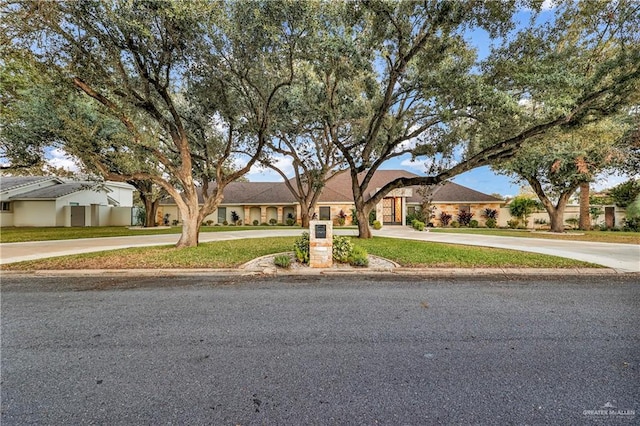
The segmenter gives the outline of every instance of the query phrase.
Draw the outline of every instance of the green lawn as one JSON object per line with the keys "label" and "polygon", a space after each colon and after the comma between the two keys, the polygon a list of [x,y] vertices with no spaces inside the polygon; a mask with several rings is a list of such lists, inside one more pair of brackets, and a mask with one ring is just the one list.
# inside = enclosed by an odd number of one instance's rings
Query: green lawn
{"label": "green lawn", "polygon": [[[180,234],[182,227],[129,229],[128,227],[42,227],[24,228],[6,227],[0,229],[0,243],[35,241],[60,240],[86,238],[111,237],[143,235],[172,234]],[[212,232],[265,229],[274,229],[274,226],[203,226],[200,232]]]}
{"label": "green lawn", "polygon": [[[151,247],[126,249],[61,257],[3,265],[0,269],[7,270],[104,269],[124,269],[139,268],[146,269],[195,268],[234,268],[254,258],[269,254],[291,251],[295,237],[276,237],[272,238],[223,241],[202,244],[195,248],[177,249],[172,246]],[[376,237],[369,240],[353,239],[354,244],[364,247],[370,254],[377,255],[394,261],[405,267],[436,267],[521,268],[558,268],[599,267],[588,263],[544,255],[499,249],[453,245]]]}
{"label": "green lawn", "polygon": [[601,242],[631,244],[640,244],[640,233],[636,232],[610,231],[571,231],[560,234],[539,231],[504,229],[474,228],[431,228],[429,232],[455,233],[478,234],[485,235],[530,238],[535,238],[582,241]]}

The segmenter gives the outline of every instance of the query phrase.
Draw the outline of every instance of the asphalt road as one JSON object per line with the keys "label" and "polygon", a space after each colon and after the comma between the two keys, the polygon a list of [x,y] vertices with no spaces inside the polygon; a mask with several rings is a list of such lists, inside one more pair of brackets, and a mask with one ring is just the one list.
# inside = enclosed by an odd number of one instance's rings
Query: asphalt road
{"label": "asphalt road", "polygon": [[640,417],[640,287],[637,275],[611,275],[604,277],[528,278],[482,277],[475,280],[450,278],[338,277],[303,276],[270,278],[228,277],[94,277],[90,278],[2,277],[2,404],[1,425],[46,424],[393,424],[638,424]]}

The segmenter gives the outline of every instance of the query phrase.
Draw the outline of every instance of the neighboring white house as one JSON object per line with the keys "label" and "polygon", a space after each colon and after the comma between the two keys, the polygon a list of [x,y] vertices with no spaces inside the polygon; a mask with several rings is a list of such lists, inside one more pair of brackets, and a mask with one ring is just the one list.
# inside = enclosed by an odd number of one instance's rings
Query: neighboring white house
{"label": "neighboring white house", "polygon": [[32,176],[0,176],[0,226],[30,227],[77,226],[127,226],[131,224],[131,209],[133,205],[133,195],[134,187],[125,183],[107,181],[101,183],[73,180],[54,177]]}

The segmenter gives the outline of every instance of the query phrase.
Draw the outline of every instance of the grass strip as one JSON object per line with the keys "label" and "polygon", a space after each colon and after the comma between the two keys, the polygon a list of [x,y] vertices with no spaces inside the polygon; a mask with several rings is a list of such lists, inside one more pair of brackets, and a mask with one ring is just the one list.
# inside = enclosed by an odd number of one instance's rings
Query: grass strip
{"label": "grass strip", "polygon": [[559,240],[582,241],[610,243],[633,244],[640,244],[640,233],[636,232],[614,231],[571,231],[563,233],[552,233],[544,231],[519,230],[507,229],[468,228],[431,228],[429,232],[448,233],[457,233],[479,235],[499,236],[529,238],[535,238]]}
{"label": "grass strip", "polygon": [[[171,246],[132,248],[36,260],[3,265],[1,270],[49,270],[72,269],[114,269],[235,268],[257,257],[280,252],[292,251],[295,237],[276,237],[270,238],[221,241],[201,244],[195,248],[177,249]],[[368,240],[352,239],[354,244],[365,248],[369,254],[380,256],[394,261],[405,267],[482,268],[557,268],[600,267],[596,265],[574,260],[551,256],[510,250],[467,246],[378,237]]]}

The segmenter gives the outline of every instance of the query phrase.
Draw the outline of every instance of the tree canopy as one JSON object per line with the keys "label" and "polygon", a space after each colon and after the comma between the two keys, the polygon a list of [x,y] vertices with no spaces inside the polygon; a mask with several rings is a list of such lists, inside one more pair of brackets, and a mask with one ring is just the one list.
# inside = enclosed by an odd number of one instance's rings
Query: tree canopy
{"label": "tree canopy", "polygon": [[[183,233],[177,246],[197,245],[200,222],[220,204],[225,185],[245,175],[255,163],[271,161],[268,153],[291,156],[308,187],[297,187],[310,206],[324,179],[345,167],[350,175],[361,238],[370,236],[367,217],[373,206],[394,188],[411,185],[434,185],[470,169],[513,157],[530,140],[597,122],[630,107],[637,98],[640,75],[639,4],[630,0],[608,2],[570,1],[557,4],[554,18],[542,24],[535,20],[541,1],[395,1],[373,0],[352,2],[306,1],[210,1],[204,0],[145,2],[91,0],[80,2],[15,1],[3,6],[2,34],[3,68],[0,82],[9,89],[2,99],[3,112],[9,119],[0,136],[1,155],[10,159],[15,167],[41,162],[43,146],[54,141],[106,179],[152,182],[175,199],[183,219]],[[406,154],[429,163],[427,176],[397,179],[377,190],[367,188],[373,175],[386,161]],[[476,30],[487,34],[494,49],[482,60],[468,37]],[[513,17],[525,7],[532,7],[531,23],[516,26]],[[43,111],[38,127],[30,115],[34,111]]]}

